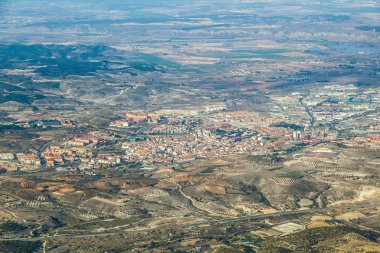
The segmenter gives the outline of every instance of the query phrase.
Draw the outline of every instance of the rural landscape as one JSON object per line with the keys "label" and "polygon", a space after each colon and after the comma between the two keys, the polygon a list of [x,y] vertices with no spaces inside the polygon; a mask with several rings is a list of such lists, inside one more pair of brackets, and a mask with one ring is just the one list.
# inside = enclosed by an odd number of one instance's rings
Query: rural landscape
{"label": "rural landscape", "polygon": [[380,7],[378,2],[369,0],[348,1],[344,0],[316,1],[206,0],[172,1],[116,0],[103,1],[91,0],[24,0],[14,1],[0,0],[0,253],[39,252],[155,252],[265,253],[312,252],[380,252]]}

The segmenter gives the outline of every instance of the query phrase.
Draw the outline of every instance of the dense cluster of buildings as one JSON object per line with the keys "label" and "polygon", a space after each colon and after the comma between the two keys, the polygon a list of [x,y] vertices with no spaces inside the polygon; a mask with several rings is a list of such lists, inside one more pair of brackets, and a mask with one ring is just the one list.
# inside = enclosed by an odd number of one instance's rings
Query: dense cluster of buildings
{"label": "dense cluster of buildings", "polygon": [[[380,94],[379,88],[373,88],[359,91],[354,85],[330,85],[312,90],[309,94],[296,93],[283,97],[276,95],[271,97],[273,101],[272,106],[265,112],[235,111],[212,111],[192,116],[176,115],[141,112],[128,112],[119,115],[121,119],[111,122],[107,130],[90,132],[73,137],[60,144],[47,146],[42,152],[24,154],[0,153],[1,167],[13,168],[23,166],[37,167],[41,166],[52,167],[62,167],[83,169],[104,168],[138,162],[143,163],[169,163],[186,161],[198,158],[216,157],[240,154],[269,154],[275,152],[287,152],[299,144],[304,144],[331,141],[339,141],[348,145],[357,146],[380,147],[380,126],[379,122]],[[61,125],[70,123],[63,120],[57,120]],[[119,128],[116,135],[115,128]]]}
{"label": "dense cluster of buildings", "polygon": [[154,113],[150,113],[137,111],[138,112],[131,112],[120,114],[121,119],[117,120],[114,121],[110,123],[110,127],[117,128],[125,128],[133,125],[137,125],[145,123],[152,123],[156,124],[167,120],[166,118],[160,115]]}
{"label": "dense cluster of buildings", "polygon": [[74,137],[61,145],[53,145],[49,146],[41,153],[18,154],[8,153],[0,153],[0,159],[5,163],[0,163],[1,167],[10,167],[10,164],[15,163],[23,166],[15,166],[15,169],[28,168],[24,166],[32,166],[32,168],[43,166],[48,167],[58,167],[67,166],[68,169],[110,167],[121,163],[121,157],[113,154],[101,154],[96,152],[98,148],[107,144],[111,137],[105,133],[100,131],[98,132],[92,132],[79,136]]}
{"label": "dense cluster of buildings", "polygon": [[341,122],[352,117],[364,116],[370,112],[378,110],[380,103],[379,89],[370,89],[364,92],[359,92],[357,87],[353,85],[330,85],[319,89],[309,94],[304,100],[306,105],[310,110],[316,121],[324,124]]}

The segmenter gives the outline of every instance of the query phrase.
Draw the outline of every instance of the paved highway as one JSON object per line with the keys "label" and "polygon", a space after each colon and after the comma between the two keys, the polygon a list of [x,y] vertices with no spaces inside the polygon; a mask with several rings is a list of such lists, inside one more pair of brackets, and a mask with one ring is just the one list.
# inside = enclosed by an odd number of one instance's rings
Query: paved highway
{"label": "paved highway", "polygon": [[[149,231],[160,230],[160,231],[167,230],[175,228],[188,228],[195,227],[203,225],[213,225],[224,224],[242,221],[256,220],[261,219],[274,217],[278,217],[288,215],[294,215],[301,214],[322,212],[336,209],[343,210],[347,209],[351,209],[359,206],[345,206],[347,207],[335,208],[319,208],[300,210],[278,212],[269,214],[262,214],[231,218],[226,218],[218,220],[213,220],[205,221],[194,223],[185,223],[173,225],[167,225],[159,227],[140,227],[129,229],[112,232],[92,233],[83,234],[77,235],[67,234],[63,234],[52,236],[31,237],[17,238],[0,238],[0,241],[15,241],[19,240],[24,241],[50,240],[60,238],[82,238],[98,236],[107,236],[128,233]],[[368,207],[368,205],[365,206]]]}

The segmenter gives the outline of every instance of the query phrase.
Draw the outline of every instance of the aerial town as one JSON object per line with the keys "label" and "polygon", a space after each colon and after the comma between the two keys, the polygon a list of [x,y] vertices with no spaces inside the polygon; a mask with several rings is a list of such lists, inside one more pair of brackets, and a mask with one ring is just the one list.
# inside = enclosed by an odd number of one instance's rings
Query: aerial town
{"label": "aerial town", "polygon": [[[57,170],[77,172],[110,167],[124,166],[133,163],[144,165],[166,165],[200,159],[249,154],[254,155],[286,155],[294,149],[303,145],[313,145],[325,142],[340,143],[352,147],[360,147],[379,148],[380,142],[379,126],[380,91],[379,87],[362,91],[353,85],[344,86],[338,85],[327,85],[310,92],[310,94],[294,93],[285,97],[274,95],[272,105],[266,113],[243,111],[228,112],[224,107],[201,107],[193,116],[178,114],[174,111],[158,112],[147,112],[141,111],[121,112],[117,115],[119,119],[110,122],[108,127],[94,131],[70,136],[60,142],[55,141],[47,144],[39,152],[19,153],[0,153],[1,167],[10,171],[52,168]],[[14,125],[30,127],[34,124],[43,128],[77,128],[76,124],[69,119],[37,119],[32,122],[18,122]]]}
{"label": "aerial town", "polygon": [[[286,96],[268,94],[272,102],[267,111],[228,110],[226,105],[204,105],[184,110],[169,109],[154,111],[117,111],[110,115],[107,123],[95,130],[76,131],[84,127],[76,119],[48,118],[35,119],[31,122],[21,121],[14,123],[26,131],[39,129],[44,135],[39,138],[47,139],[50,131],[74,131],[61,139],[52,138],[45,142],[41,149],[12,152],[4,148],[0,156],[0,166],[2,174],[3,220],[10,214],[15,217],[42,220],[20,230],[19,237],[28,231],[37,236],[57,236],[53,245],[62,243],[83,228],[89,226],[90,236],[107,236],[106,245],[101,245],[103,249],[109,249],[113,242],[112,235],[123,229],[131,240],[128,248],[145,247],[143,242],[153,240],[158,228],[170,240],[179,236],[173,232],[177,229],[161,230],[183,223],[189,237],[201,226],[211,226],[197,236],[217,231],[212,222],[222,222],[219,226],[240,231],[252,230],[250,238],[271,238],[272,232],[262,232],[263,227],[281,235],[301,231],[308,227],[335,227],[340,225],[328,222],[337,220],[365,222],[380,211],[376,206],[367,209],[379,195],[378,151],[380,147],[380,91],[378,87],[364,90],[355,86],[327,85],[306,93],[296,92]],[[57,223],[43,230],[38,226],[45,218],[28,214],[29,210],[40,210]],[[140,229],[147,229],[141,242],[132,222],[141,220]],[[197,239],[187,242],[181,242],[181,248],[189,249],[198,244]],[[71,218],[64,215],[59,218],[50,215],[58,211],[72,213]],[[357,167],[363,158],[358,154],[366,154],[366,166]],[[200,248],[212,248],[214,237]],[[245,223],[247,217],[258,218],[257,222]],[[352,205],[360,205],[361,211],[351,211]],[[237,249],[242,238],[238,238],[232,249]],[[111,225],[113,220],[122,222],[126,225]],[[287,215],[291,215],[291,222],[286,223]],[[161,221],[156,219],[163,216],[167,218]],[[103,220],[110,221],[109,228]],[[355,186],[346,187],[355,181]]]}
{"label": "aerial town", "polygon": [[253,1],[163,1],[153,0],[108,1],[72,0],[53,1],[21,0],[0,2],[3,17],[0,23],[0,253],[122,252],[267,253],[380,252],[380,92],[379,77],[380,41],[377,1]]}

